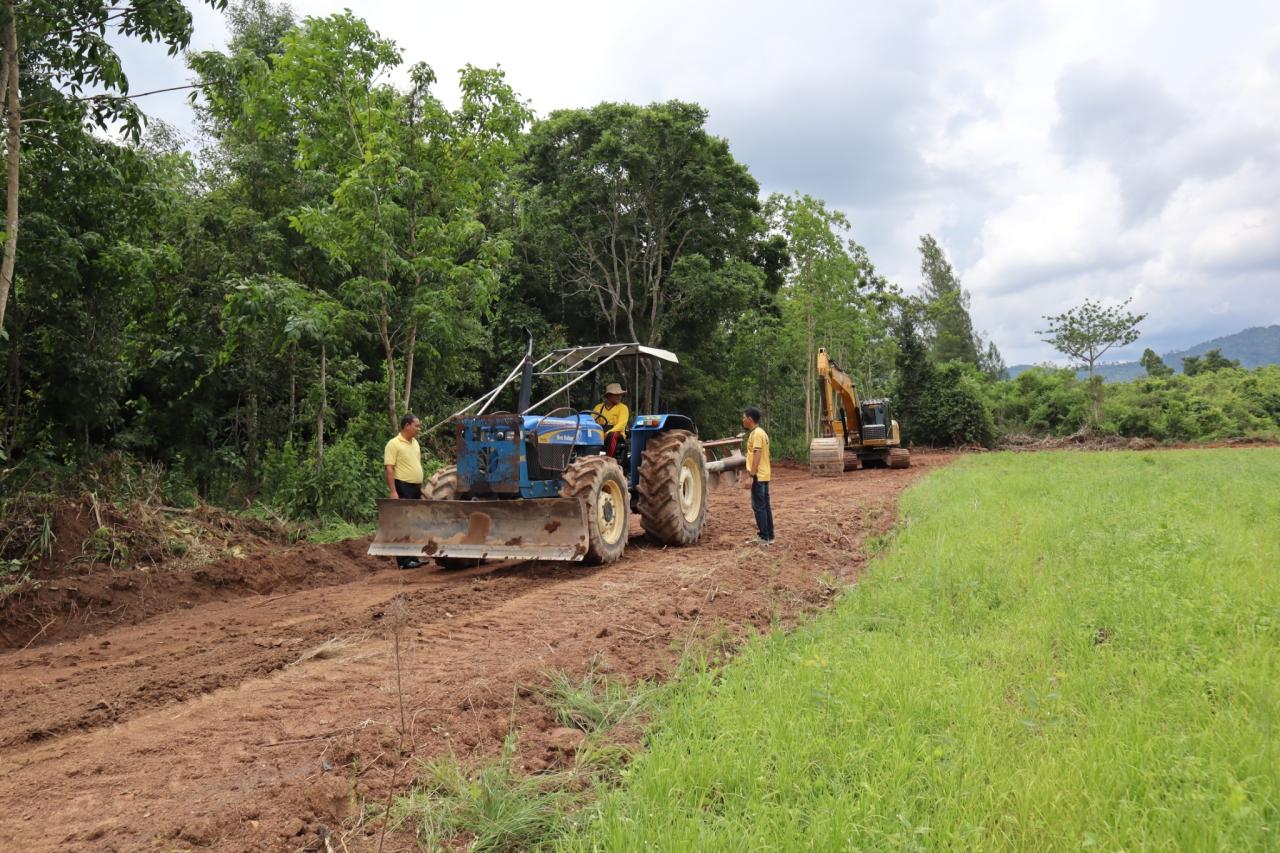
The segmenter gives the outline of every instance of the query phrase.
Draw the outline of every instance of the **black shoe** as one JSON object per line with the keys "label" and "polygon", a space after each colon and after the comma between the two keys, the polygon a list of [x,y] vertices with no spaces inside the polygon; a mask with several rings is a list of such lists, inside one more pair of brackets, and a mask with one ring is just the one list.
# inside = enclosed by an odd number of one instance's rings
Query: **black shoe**
{"label": "black shoe", "polygon": [[416,559],[411,559],[398,566],[401,570],[415,569],[420,567],[424,564]]}

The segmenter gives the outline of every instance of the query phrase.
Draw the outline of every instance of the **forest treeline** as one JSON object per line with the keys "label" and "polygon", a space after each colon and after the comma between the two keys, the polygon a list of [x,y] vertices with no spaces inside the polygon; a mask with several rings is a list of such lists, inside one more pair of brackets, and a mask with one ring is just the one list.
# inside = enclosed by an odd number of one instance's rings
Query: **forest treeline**
{"label": "forest treeline", "polygon": [[[521,356],[526,328],[540,349],[604,341],[635,341],[676,351],[682,363],[664,379],[664,409],[691,413],[706,435],[733,435],[743,404],[761,405],[780,452],[802,456],[815,427],[814,354],[824,345],[869,396],[891,396],[908,440],[932,444],[992,444],[1001,432],[1071,433],[1088,420],[1087,387],[1067,371],[1034,370],[1009,381],[997,347],[974,329],[967,296],[937,240],[921,236],[921,293],[911,297],[877,271],[843,214],[807,193],[767,196],[725,141],[707,132],[705,108],[679,100],[642,106],[611,102],[539,116],[500,69],[464,68],[450,92],[426,63],[405,68],[402,50],[351,12],[300,21],[286,6],[251,0],[225,8],[231,36],[225,50],[187,53],[200,134],[193,146],[159,123],[143,124],[134,102],[110,93],[128,85],[103,35],[121,20],[178,51],[190,40],[190,16],[177,0],[128,5],[52,1],[20,3],[4,24],[17,46],[22,98],[8,101],[7,150],[19,168],[17,219],[5,232],[12,261],[1,299],[0,489],[12,493],[111,454],[163,469],[173,499],[240,501],[258,496],[291,513],[366,518],[379,491],[378,450],[407,410],[433,423],[495,384]],[[1244,371],[1229,366],[1198,375],[1151,378],[1107,397],[1098,429],[1174,440],[1276,432],[1280,425],[1280,380],[1275,369]],[[429,450],[447,454],[448,430]]]}

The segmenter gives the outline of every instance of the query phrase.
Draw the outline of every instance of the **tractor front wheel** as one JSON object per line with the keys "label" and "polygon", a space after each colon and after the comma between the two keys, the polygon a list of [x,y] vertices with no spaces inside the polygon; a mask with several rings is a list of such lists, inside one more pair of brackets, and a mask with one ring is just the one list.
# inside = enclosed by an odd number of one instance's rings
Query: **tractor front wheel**
{"label": "tractor front wheel", "polygon": [[701,444],[693,433],[683,430],[672,430],[648,439],[640,466],[638,487],[642,525],[647,534],[660,543],[672,545],[690,545],[697,541],[702,532],[707,510],[707,472]]}
{"label": "tractor front wheel", "polygon": [[625,548],[630,530],[630,498],[626,479],[619,464],[611,458],[602,455],[581,457],[573,461],[564,473],[560,493],[561,497],[575,497],[583,504],[587,518],[588,549],[583,561],[592,564],[605,564],[619,560]]}
{"label": "tractor front wheel", "polygon": [[[457,471],[456,466],[447,466],[438,470],[430,479],[423,490],[426,498],[430,500],[455,500],[457,493]],[[447,570],[458,570],[472,568],[481,564],[482,560],[475,558],[464,558],[434,557],[434,562],[440,567]]]}

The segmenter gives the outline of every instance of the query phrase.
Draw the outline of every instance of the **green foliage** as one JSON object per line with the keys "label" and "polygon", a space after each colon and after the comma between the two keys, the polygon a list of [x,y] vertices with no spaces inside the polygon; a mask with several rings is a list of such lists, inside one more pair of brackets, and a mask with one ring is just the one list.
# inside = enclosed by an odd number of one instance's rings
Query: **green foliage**
{"label": "green foliage", "polygon": [[355,523],[371,521],[376,512],[376,500],[386,492],[380,464],[381,456],[376,450],[361,444],[349,432],[329,446],[322,466],[317,466],[309,454],[305,457],[291,442],[268,454],[264,467],[263,499],[290,518],[332,517]]}
{"label": "green foliage", "polygon": [[916,403],[919,407],[911,432],[912,440],[935,446],[993,445],[995,440],[995,427],[983,387],[984,377],[974,366],[960,361],[952,361],[937,367]]}
{"label": "green foliage", "polygon": [[1174,370],[1165,363],[1161,357],[1149,348],[1145,348],[1140,359],[1141,366],[1145,369],[1148,376],[1155,378],[1163,378],[1173,374]]}
{"label": "green foliage", "polygon": [[[1203,372],[1189,376],[1177,374],[1109,385],[1098,428],[1101,432],[1131,438],[1146,438],[1162,441],[1206,441],[1240,437],[1280,437],[1280,365],[1247,370],[1231,369]],[[985,389],[1000,433],[1066,435],[1076,432],[1089,421],[1089,392],[1087,383],[1076,378],[1073,371],[1036,368],[1022,373],[1016,379],[992,384]]]}
{"label": "green foliage", "polygon": [[925,393],[933,378],[933,366],[929,358],[926,346],[919,333],[918,311],[913,303],[906,304],[895,322],[894,332],[897,346],[896,363],[896,381],[893,397],[895,411],[901,427],[903,440],[909,442],[916,439],[916,425],[925,415]]}
{"label": "green foliage", "polygon": [[[682,304],[699,296],[687,286],[723,276],[737,280],[712,286],[737,292],[755,259],[755,249],[763,228],[756,180],[730,154],[727,143],[705,131],[706,111],[697,105],[675,101],[647,106],[605,103],[586,109],[557,111],[532,126],[518,174],[525,186],[520,227],[522,248],[544,265],[556,289],[573,295],[571,325],[588,337],[677,346],[698,336],[705,313],[681,310]],[[752,281],[754,291],[766,285],[762,274]]]}
{"label": "green foliage", "polygon": [[1242,363],[1238,360],[1229,359],[1223,356],[1220,348],[1209,349],[1203,356],[1189,356],[1182,359],[1184,375],[1191,376],[1227,369],[1239,369]]}
{"label": "green foliage", "polygon": [[978,366],[981,358],[991,359],[991,352],[981,354],[981,341],[975,336],[969,311],[969,298],[941,247],[932,235],[923,235],[920,242],[923,300],[929,335],[931,356],[936,363],[958,360]]}
{"label": "green foliage", "polygon": [[1087,384],[1077,378],[1074,370],[1037,367],[1025,371],[1014,379],[994,383],[986,388],[996,427],[1003,434],[1023,433],[1038,435],[1066,436],[1076,432],[1088,421],[1089,397]]}
{"label": "green foliage", "polygon": [[936,446],[976,445],[991,446],[995,439],[995,429],[984,386],[986,379],[976,366],[958,360],[934,366],[917,331],[919,307],[908,304],[900,314],[895,329],[897,341],[897,380],[893,409],[900,424],[904,441]]}
{"label": "green foliage", "polygon": [[[8,27],[12,13],[21,57],[23,120],[30,121],[37,118],[65,126],[120,127],[135,140],[140,136],[144,117],[136,104],[128,96],[130,87],[125,70],[108,34],[115,33],[143,41],[163,43],[171,56],[186,47],[192,36],[192,15],[181,0],[151,0],[117,3],[100,0],[25,0],[5,5],[0,23]],[[225,7],[225,0],[207,0],[215,8]],[[85,97],[83,92],[100,88],[101,93]],[[47,138],[52,141],[57,137],[51,133]]]}
{"label": "green foliage", "polygon": [[888,332],[887,320],[900,295],[873,267],[864,248],[848,236],[850,225],[843,213],[829,209],[823,201],[798,193],[788,196],[774,194],[766,201],[765,212],[772,229],[785,239],[790,259],[779,295],[785,349],[773,356],[778,360],[804,363],[803,384],[771,390],[776,399],[780,392],[794,398],[783,403],[784,411],[793,411],[803,398],[805,447],[817,430],[820,403],[816,392],[816,355],[819,347],[825,347],[830,357],[851,374],[865,395],[887,386],[893,344]]}
{"label": "green foliage", "polygon": [[1135,342],[1139,337],[1137,326],[1147,315],[1130,313],[1125,310],[1131,300],[1127,299],[1119,305],[1108,307],[1087,298],[1084,303],[1062,314],[1044,317],[1049,327],[1036,333],[1060,352],[1084,364],[1088,371],[1093,401],[1092,415],[1095,427],[1100,422],[1103,390],[1101,378],[1094,375],[1094,367],[1104,354],[1116,346],[1123,347]]}
{"label": "green foliage", "polygon": [[585,831],[559,845],[562,849],[739,849],[745,837],[761,849],[981,849],[986,850],[1271,849],[1280,815],[1280,764],[1276,760],[1280,609],[1280,528],[1266,522],[1280,513],[1280,451],[1256,449],[1148,453],[990,455],[965,459],[919,483],[903,499],[905,520],[892,547],[828,613],[805,627],[752,642],[716,677],[689,677],[667,696],[649,745]]}

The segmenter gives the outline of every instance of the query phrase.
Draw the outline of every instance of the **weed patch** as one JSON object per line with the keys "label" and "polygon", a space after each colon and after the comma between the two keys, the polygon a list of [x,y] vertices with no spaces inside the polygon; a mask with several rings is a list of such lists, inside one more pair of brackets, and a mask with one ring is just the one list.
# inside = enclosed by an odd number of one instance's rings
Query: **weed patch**
{"label": "weed patch", "polygon": [[647,709],[655,693],[655,688],[647,684],[631,684],[599,674],[594,664],[582,679],[576,679],[564,671],[554,670],[545,673],[550,685],[540,690],[543,701],[552,708],[561,724],[591,734],[631,721]]}
{"label": "weed patch", "polygon": [[391,816],[397,824],[412,820],[418,842],[428,849],[441,849],[451,842],[469,838],[468,849],[476,851],[499,851],[535,848],[566,829],[568,816],[584,802],[583,794],[575,790],[573,771],[526,775],[514,767],[516,740],[514,733],[505,740],[500,759],[469,772],[453,757],[424,764],[419,779],[409,794],[396,800]]}

